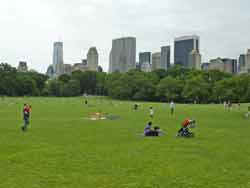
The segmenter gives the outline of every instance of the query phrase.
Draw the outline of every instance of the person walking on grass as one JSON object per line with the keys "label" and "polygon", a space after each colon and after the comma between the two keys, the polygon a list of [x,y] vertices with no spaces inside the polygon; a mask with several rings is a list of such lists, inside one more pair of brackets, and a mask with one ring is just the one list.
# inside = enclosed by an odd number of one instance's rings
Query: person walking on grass
{"label": "person walking on grass", "polygon": [[150,118],[153,119],[154,117],[154,111],[153,107],[150,107],[149,111],[150,115]]}
{"label": "person walking on grass", "polygon": [[248,107],[247,118],[250,119],[250,104]]}
{"label": "person walking on grass", "polygon": [[28,126],[30,122],[29,120],[30,118],[31,106],[27,104],[24,104],[23,111],[23,119],[24,123],[22,127],[22,131],[27,131]]}
{"label": "person walking on grass", "polygon": [[175,108],[175,104],[173,100],[170,102],[170,107],[171,115],[175,114],[174,113]]}

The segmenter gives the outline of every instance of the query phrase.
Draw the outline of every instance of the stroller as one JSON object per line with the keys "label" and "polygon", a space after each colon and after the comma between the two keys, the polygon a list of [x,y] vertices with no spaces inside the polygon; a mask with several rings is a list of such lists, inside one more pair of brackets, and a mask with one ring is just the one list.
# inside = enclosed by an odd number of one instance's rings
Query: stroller
{"label": "stroller", "polygon": [[182,127],[178,132],[176,136],[178,137],[182,137],[189,138],[195,137],[195,134],[189,131],[190,128],[195,128],[196,126],[196,121],[194,120],[190,120],[190,122],[186,127]]}

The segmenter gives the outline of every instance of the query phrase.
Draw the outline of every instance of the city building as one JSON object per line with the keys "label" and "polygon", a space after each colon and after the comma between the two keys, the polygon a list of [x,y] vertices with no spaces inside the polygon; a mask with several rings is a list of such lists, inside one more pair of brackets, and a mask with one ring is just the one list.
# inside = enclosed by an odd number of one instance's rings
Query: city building
{"label": "city building", "polygon": [[201,69],[204,70],[209,70],[209,63],[208,62],[204,62],[203,64],[202,62]]}
{"label": "city building", "polygon": [[144,72],[151,72],[151,52],[143,52],[139,54],[139,58],[138,69]]}
{"label": "city building", "polygon": [[79,70],[83,72],[88,71],[86,70],[90,70],[89,69],[86,63],[84,62],[80,63],[75,63],[73,66],[73,72]]}
{"label": "city building", "polygon": [[113,72],[112,59],[112,48],[109,54],[109,63],[108,72],[111,73]]}
{"label": "city building", "polygon": [[165,46],[161,47],[161,69],[165,69],[165,70],[169,68],[170,66],[170,61],[171,51],[170,51],[171,49],[170,48],[172,47],[168,46]]}
{"label": "city building", "polygon": [[233,74],[237,73],[237,61],[236,59],[222,58],[216,58],[218,59],[214,59],[210,60],[209,66],[209,70],[218,70],[222,72],[229,73],[233,73]]}
{"label": "city building", "polygon": [[63,72],[63,62],[64,64],[63,55],[63,43],[61,42],[56,42],[54,43],[53,52],[53,67],[54,73],[56,77],[61,75]]}
{"label": "city building", "polygon": [[98,59],[99,57],[96,47],[91,47],[88,52],[87,55],[87,64],[90,71],[98,71]]}
{"label": "city building", "polygon": [[110,55],[110,64],[109,71],[110,73],[118,71],[119,72],[123,73],[127,72],[132,69],[135,69],[136,67],[136,38],[132,37],[128,37],[126,38],[114,39],[112,42],[112,49]]}
{"label": "city building", "polygon": [[64,74],[71,75],[73,71],[73,66],[72,68],[71,64],[63,64],[62,67],[62,72],[60,72],[60,75]]}
{"label": "city building", "polygon": [[27,72],[28,70],[27,62],[21,61],[20,60],[17,70],[20,72]]}
{"label": "city building", "polygon": [[139,63],[140,62],[136,62],[136,70],[141,70]]}
{"label": "city building", "polygon": [[241,54],[239,58],[238,68],[239,72],[244,71],[244,70],[246,63],[246,55],[245,54]]}
{"label": "city building", "polygon": [[143,62],[140,67],[140,70],[144,72],[151,72],[152,71],[151,66],[152,65],[148,62]]}
{"label": "city building", "polygon": [[68,64],[64,64],[63,55],[63,43],[61,42],[56,42],[54,43],[53,54],[53,64],[48,67],[47,72],[46,74],[51,78],[56,78],[61,75],[64,74],[70,75],[73,72],[79,70],[83,72],[86,71],[100,71],[101,69],[102,68],[98,66],[98,53],[96,47],[91,47],[88,52],[87,55],[87,59],[84,59],[80,62],[82,63],[75,63],[74,65]]}
{"label": "city building", "polygon": [[139,53],[139,66],[141,67],[142,64],[147,63],[151,64],[151,52],[143,52]]}
{"label": "city building", "polygon": [[155,70],[163,68],[161,66],[161,52],[155,52],[157,53],[153,53],[152,56],[152,70]]}
{"label": "city building", "polygon": [[247,50],[246,59],[245,72],[248,73],[250,73],[250,49]]}
{"label": "city building", "polygon": [[244,54],[240,55],[239,60],[239,64],[238,69],[239,67],[238,73],[241,74],[245,73],[250,74],[250,49],[248,49],[246,54]]}
{"label": "city building", "polygon": [[54,74],[54,70],[53,65],[50,65],[47,70],[46,74],[49,78],[53,78]]}
{"label": "city building", "polygon": [[195,49],[191,51],[189,55],[188,64],[188,68],[190,69],[201,70],[201,54]]}
{"label": "city building", "polygon": [[98,72],[103,72],[103,68],[100,66],[98,66]]}
{"label": "city building", "polygon": [[191,67],[189,64],[189,57],[190,53],[194,50],[197,50],[198,53],[200,53],[200,43],[199,45],[200,38],[197,36],[185,36],[183,37],[175,38],[174,45],[174,63],[175,65],[179,65],[183,66],[187,68]]}

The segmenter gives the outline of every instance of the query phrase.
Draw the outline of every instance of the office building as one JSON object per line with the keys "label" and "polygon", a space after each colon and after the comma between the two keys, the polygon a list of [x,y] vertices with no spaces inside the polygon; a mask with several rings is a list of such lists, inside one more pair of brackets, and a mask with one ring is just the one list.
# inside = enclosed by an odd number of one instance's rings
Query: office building
{"label": "office building", "polygon": [[151,52],[143,52],[139,54],[139,64],[140,66],[145,63],[147,63],[151,64]]}
{"label": "office building", "polygon": [[209,69],[210,70],[218,70],[222,72],[235,74],[236,72],[237,74],[237,61],[236,59],[222,58],[216,58],[218,59],[214,59],[210,60]]}
{"label": "office building", "polygon": [[200,46],[199,42],[200,40],[198,36],[185,36],[183,37],[175,38],[174,45],[174,64],[176,65],[180,65],[185,67],[188,68],[190,67],[189,62],[189,56],[190,54],[193,50],[197,50],[198,53],[200,53]]}
{"label": "office building", "polygon": [[170,66],[170,60],[171,52],[170,54],[171,50],[170,52],[170,46],[164,46],[162,47],[161,48],[161,69],[165,69],[165,70],[169,68]]}
{"label": "office building", "polygon": [[161,63],[161,52],[155,52],[157,53],[153,53],[152,56],[152,70],[162,69],[160,68],[162,68]]}
{"label": "office building", "polygon": [[98,59],[99,57],[96,47],[91,47],[88,52],[87,55],[87,64],[89,68],[90,71],[98,71]]}
{"label": "office building", "polygon": [[56,42],[54,43],[53,54],[53,67],[55,76],[60,76],[63,72],[63,61],[64,63],[63,58],[63,43],[61,42]]}
{"label": "office building", "polygon": [[194,49],[194,50],[191,51],[189,55],[188,63],[188,67],[186,67],[190,69],[201,70],[201,55],[198,51]]}
{"label": "office building", "polygon": [[135,69],[136,67],[136,38],[132,37],[128,37],[126,38],[122,38],[113,40],[112,43],[112,48],[110,56],[110,65],[109,69],[111,73],[117,71],[123,73],[127,72],[132,69]]}
{"label": "office building", "polygon": [[239,60],[239,67],[238,65],[239,70],[238,72],[239,74],[243,74],[245,73],[250,74],[250,49],[248,49],[246,54],[244,54],[240,55]]}
{"label": "office building", "polygon": [[246,55],[245,54],[241,54],[239,58],[238,68],[239,72],[243,71],[245,67],[246,63]]}

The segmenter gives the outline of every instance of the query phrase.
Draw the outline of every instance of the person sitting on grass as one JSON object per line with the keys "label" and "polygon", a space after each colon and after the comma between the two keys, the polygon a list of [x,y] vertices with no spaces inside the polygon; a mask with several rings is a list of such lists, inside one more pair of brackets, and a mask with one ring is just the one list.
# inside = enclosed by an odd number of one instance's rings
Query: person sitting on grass
{"label": "person sitting on grass", "polygon": [[147,137],[156,136],[161,136],[163,133],[160,128],[160,127],[155,126],[153,130],[152,127],[152,122],[149,122],[145,128],[144,129],[144,136],[149,136]]}
{"label": "person sitting on grass", "polygon": [[145,135],[150,131],[152,126],[152,122],[149,122],[144,129],[144,135]]}
{"label": "person sitting on grass", "polygon": [[177,136],[183,136],[188,137],[193,135],[193,133],[189,132],[189,128],[194,128],[195,126],[196,121],[189,118],[187,118],[182,122],[181,126],[182,125],[181,129],[178,131]]}

